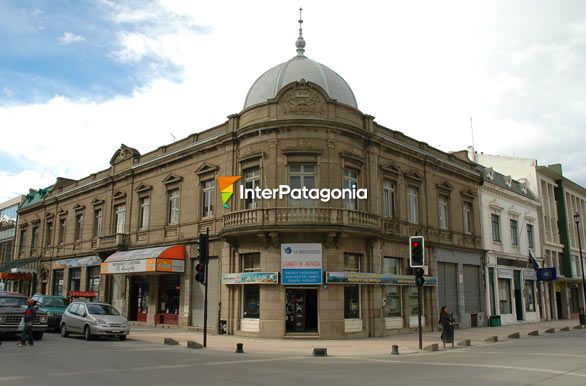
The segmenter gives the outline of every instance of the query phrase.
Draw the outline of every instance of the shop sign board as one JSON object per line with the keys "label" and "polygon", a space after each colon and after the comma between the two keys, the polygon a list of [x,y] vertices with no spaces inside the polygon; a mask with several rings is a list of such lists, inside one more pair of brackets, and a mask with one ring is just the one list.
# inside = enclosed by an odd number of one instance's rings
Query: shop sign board
{"label": "shop sign board", "polygon": [[537,274],[535,270],[524,270],[523,273],[524,280],[537,280]]}
{"label": "shop sign board", "polygon": [[[375,273],[351,272],[326,272],[326,284],[358,284],[391,285],[401,285],[416,286],[416,277],[412,275],[379,274]],[[436,276],[426,276],[424,286],[434,286],[438,284],[438,280]]]}
{"label": "shop sign board", "polygon": [[498,278],[511,279],[513,278],[513,270],[511,269],[498,267]]}
{"label": "shop sign board", "polygon": [[241,273],[227,273],[222,275],[222,284],[230,285],[239,284],[279,284],[278,272],[243,272]]}
{"label": "shop sign board", "polygon": [[281,280],[283,285],[318,285],[322,284],[322,244],[318,243],[298,243],[294,244],[281,244]]}
{"label": "shop sign board", "polygon": [[100,274],[111,274],[130,273],[153,272],[184,273],[185,269],[185,260],[163,259],[159,259],[151,258],[153,259],[129,260],[117,261],[106,263],[107,262],[101,264]]}

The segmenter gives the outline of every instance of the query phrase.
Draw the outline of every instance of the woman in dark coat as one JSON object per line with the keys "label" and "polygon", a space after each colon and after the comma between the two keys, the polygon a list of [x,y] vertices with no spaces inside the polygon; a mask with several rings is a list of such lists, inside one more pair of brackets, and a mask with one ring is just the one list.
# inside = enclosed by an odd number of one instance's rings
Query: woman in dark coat
{"label": "woman in dark coat", "polygon": [[450,315],[449,315],[447,306],[443,306],[440,311],[439,322],[440,327],[441,325],[442,331],[441,338],[443,342],[449,335],[446,335],[447,331],[451,328],[452,328],[452,321]]}

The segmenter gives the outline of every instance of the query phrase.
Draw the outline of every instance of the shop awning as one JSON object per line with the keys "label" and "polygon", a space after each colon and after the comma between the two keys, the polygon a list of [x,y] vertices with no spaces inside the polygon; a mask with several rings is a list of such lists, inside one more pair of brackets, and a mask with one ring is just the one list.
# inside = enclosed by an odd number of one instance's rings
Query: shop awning
{"label": "shop awning", "polygon": [[122,274],[155,272],[172,273],[183,273],[185,270],[185,257],[186,253],[184,245],[175,245],[173,246],[168,246],[148,248],[128,251],[119,251],[109,256],[101,265],[100,274]]}

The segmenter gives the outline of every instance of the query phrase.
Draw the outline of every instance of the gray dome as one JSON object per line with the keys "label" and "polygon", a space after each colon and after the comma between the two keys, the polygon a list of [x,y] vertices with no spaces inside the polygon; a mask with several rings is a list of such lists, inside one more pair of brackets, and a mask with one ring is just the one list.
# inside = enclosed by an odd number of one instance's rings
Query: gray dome
{"label": "gray dome", "polygon": [[323,88],[331,98],[336,99],[340,102],[353,107],[357,109],[357,103],[353,92],[344,79],[334,71],[322,64],[308,58],[301,53],[286,62],[280,64],[270,69],[263,74],[254,82],[247,95],[244,105],[244,109],[257,104],[266,102],[269,99],[274,98],[283,86],[295,81],[305,80],[316,84]]}

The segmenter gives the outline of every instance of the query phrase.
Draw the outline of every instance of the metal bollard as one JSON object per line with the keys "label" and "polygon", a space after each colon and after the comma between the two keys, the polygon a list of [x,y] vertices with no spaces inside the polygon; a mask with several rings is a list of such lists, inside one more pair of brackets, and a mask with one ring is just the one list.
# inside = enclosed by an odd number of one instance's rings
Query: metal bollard
{"label": "metal bollard", "polygon": [[244,353],[243,347],[243,343],[237,343],[236,346],[236,353]]}

